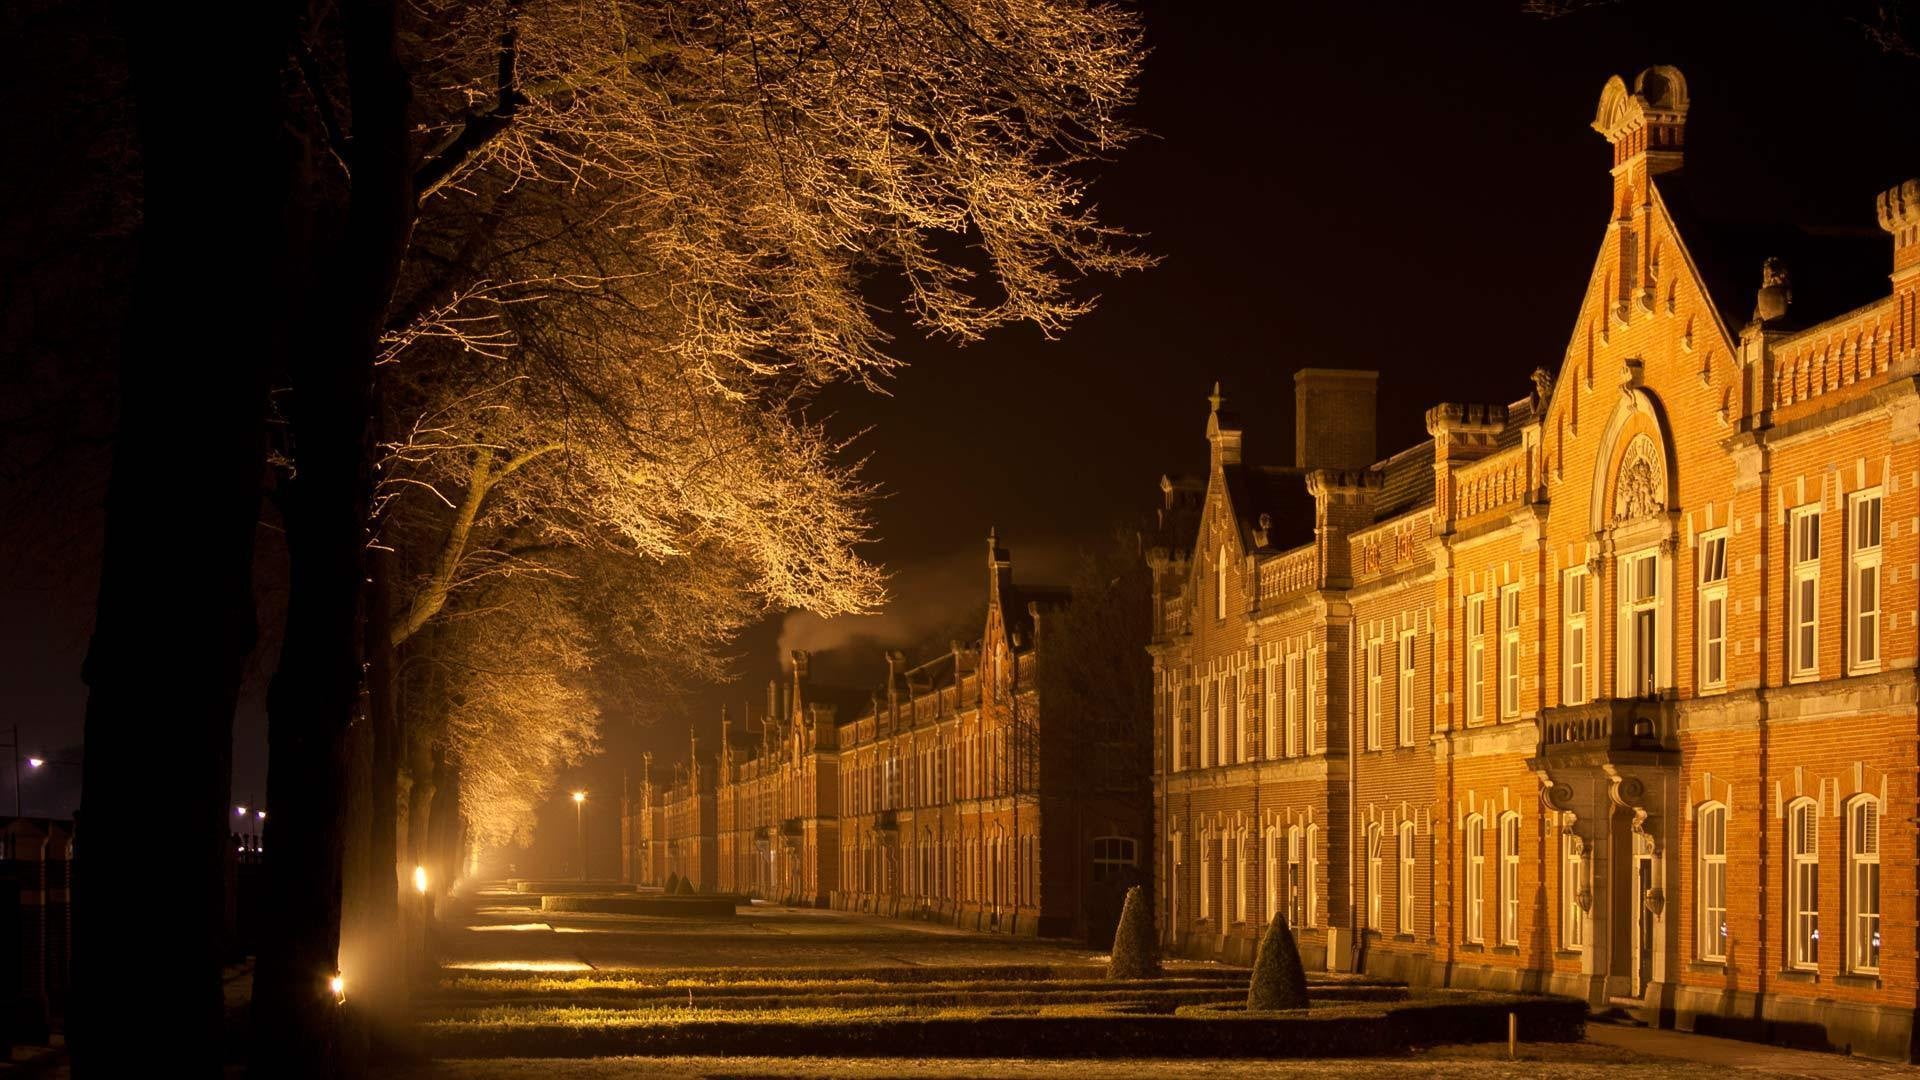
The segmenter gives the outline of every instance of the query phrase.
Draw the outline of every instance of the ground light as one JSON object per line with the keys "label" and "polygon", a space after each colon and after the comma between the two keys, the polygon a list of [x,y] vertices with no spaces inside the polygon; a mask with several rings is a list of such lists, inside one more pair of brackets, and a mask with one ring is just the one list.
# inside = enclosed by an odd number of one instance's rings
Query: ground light
{"label": "ground light", "polygon": [[329,987],[335,998],[336,1004],[344,1004],[346,1000],[345,983],[343,975],[337,972],[329,979]]}

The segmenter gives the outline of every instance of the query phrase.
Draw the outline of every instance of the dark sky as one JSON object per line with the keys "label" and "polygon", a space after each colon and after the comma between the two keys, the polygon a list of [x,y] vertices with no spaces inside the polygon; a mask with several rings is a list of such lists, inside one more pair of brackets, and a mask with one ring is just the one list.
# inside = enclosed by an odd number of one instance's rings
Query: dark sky
{"label": "dark sky", "polygon": [[[1250,458],[1290,460],[1291,371],[1309,365],[1382,370],[1381,453],[1424,437],[1420,416],[1436,400],[1513,400],[1536,365],[1557,370],[1608,212],[1608,147],[1588,126],[1605,79],[1656,63],[1677,64],[1689,79],[1688,169],[1729,217],[1872,228],[1874,193],[1920,171],[1920,61],[1883,55],[1840,3],[1622,3],[1545,21],[1522,13],[1521,2],[1220,4],[1190,0],[1143,5],[1150,54],[1135,118],[1150,134],[1104,169],[1094,191],[1107,219],[1142,232],[1159,268],[1098,285],[1103,305],[1056,342],[1019,330],[961,350],[902,337],[897,352],[910,363],[883,398],[840,393],[829,400],[841,431],[870,430],[859,445],[889,496],[877,506],[874,556],[895,571],[896,606],[878,623],[794,629],[793,641],[819,646],[864,632],[917,641],[979,602],[985,531],[995,525],[1026,579],[1062,575],[1080,550],[1152,504],[1162,472],[1195,470],[1204,460],[1205,393],[1217,378],[1246,422]],[[36,747],[75,742],[83,700],[77,677],[92,589],[86,572],[43,559],[9,559],[0,576],[0,703]],[[712,738],[721,701],[762,696],[783,627],[777,617],[740,641],[742,681],[689,702],[686,721],[609,734],[612,745],[679,753],[690,721]],[[255,698],[237,728],[236,793],[264,786],[264,735]],[[614,757],[567,779],[610,791],[624,761]]]}

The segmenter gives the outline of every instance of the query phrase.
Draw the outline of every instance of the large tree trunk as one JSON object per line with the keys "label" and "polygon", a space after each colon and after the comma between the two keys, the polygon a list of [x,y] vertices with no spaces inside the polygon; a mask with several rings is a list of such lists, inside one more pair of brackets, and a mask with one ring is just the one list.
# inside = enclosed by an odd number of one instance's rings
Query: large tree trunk
{"label": "large tree trunk", "polygon": [[[215,13],[128,2],[119,11],[130,61],[143,182],[143,212],[133,308],[122,348],[120,399],[95,630],[82,676],[89,688],[76,872],[73,997],[69,1029],[76,1076],[130,1076],[151,1070],[155,1047],[167,1047],[168,1068],[182,1075],[216,1075],[220,1060],[223,859],[228,837],[232,710],[255,633],[251,575],[264,464],[267,387],[285,342],[285,214],[297,156],[285,126],[281,77],[288,21],[286,4],[263,2]],[[129,1000],[129,960],[165,990]]]}
{"label": "large tree trunk", "polygon": [[[369,424],[374,360],[413,217],[406,119],[408,84],[397,57],[393,0],[348,0],[341,9],[352,114],[351,194],[344,230],[316,286],[309,338],[295,359],[290,402],[296,472],[289,484],[288,541],[291,568],[287,637],[269,698],[269,824],[268,909],[275,918],[264,939],[256,978],[253,1070],[262,1078],[338,1076],[343,1071],[340,1014],[327,987],[339,955],[347,735],[362,684],[361,605],[369,496]],[[350,998],[355,974],[342,971]]]}

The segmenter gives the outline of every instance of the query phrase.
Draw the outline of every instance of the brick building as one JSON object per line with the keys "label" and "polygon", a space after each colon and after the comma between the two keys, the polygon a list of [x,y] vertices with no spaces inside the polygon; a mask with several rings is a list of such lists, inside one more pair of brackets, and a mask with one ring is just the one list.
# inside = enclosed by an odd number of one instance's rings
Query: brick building
{"label": "brick building", "polygon": [[[910,668],[903,653],[890,654],[883,684],[858,694],[812,683],[809,655],[795,652],[788,682],[770,686],[766,708],[744,711],[739,729],[726,717],[710,819],[666,814],[667,849],[712,844],[718,890],[898,917],[916,917],[1000,932],[1099,937],[1110,935],[1124,886],[1137,879],[1148,810],[1124,785],[1124,770],[1104,770],[1080,719],[1044,708],[1041,675],[1051,642],[1049,624],[1069,600],[1064,590],[1015,584],[1008,552],[989,537],[986,613],[980,640]],[[626,811],[632,834],[640,835],[651,815],[644,797]],[[711,828],[696,838],[683,830]]]}
{"label": "brick building", "polygon": [[1207,421],[1209,473],[1196,481],[1163,481],[1161,523],[1148,558],[1155,580],[1156,818],[1162,930],[1181,953],[1245,959],[1272,912],[1289,912],[1309,961],[1451,985],[1553,989],[1685,1027],[1828,1041],[1880,1056],[1910,1058],[1916,1005],[1916,584],[1920,536],[1920,181],[1878,195],[1879,239],[1731,226],[1711,218],[1712,193],[1691,190],[1683,163],[1688,87],[1677,69],[1656,67],[1606,86],[1593,125],[1612,147],[1613,191],[1590,283],[1556,374],[1537,370],[1525,396],[1506,404],[1439,404],[1427,413],[1428,440],[1381,459],[1375,447],[1374,374],[1308,369],[1295,374],[1295,462],[1271,467],[1242,460],[1240,427],[1216,391]]}

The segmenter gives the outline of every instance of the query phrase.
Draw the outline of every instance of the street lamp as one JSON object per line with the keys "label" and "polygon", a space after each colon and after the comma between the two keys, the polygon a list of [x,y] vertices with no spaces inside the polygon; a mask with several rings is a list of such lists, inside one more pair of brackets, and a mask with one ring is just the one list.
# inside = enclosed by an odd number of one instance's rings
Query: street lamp
{"label": "street lamp", "polygon": [[584,803],[588,793],[583,790],[577,790],[572,793],[572,799],[576,807],[576,816],[577,832],[580,866],[580,877],[583,882],[587,880],[586,851],[586,844],[584,826]]}

